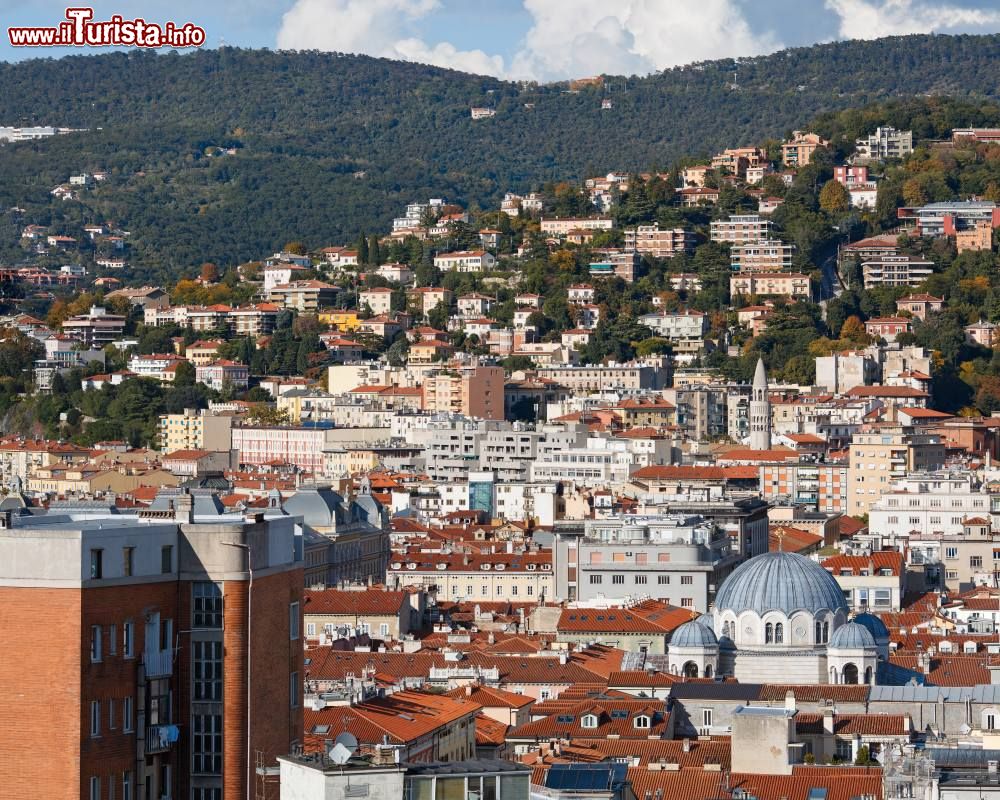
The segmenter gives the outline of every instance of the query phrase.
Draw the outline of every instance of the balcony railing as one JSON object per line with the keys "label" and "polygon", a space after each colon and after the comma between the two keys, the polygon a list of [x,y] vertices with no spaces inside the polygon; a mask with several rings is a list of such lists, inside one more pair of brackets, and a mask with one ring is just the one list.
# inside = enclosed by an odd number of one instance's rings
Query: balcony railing
{"label": "balcony railing", "polygon": [[151,725],[146,727],[145,744],[145,751],[146,755],[166,752],[170,750],[176,740],[176,727],[172,725]]}
{"label": "balcony railing", "polygon": [[172,675],[172,650],[167,649],[163,650],[148,650],[143,653],[143,662],[147,678],[157,678],[168,677]]}

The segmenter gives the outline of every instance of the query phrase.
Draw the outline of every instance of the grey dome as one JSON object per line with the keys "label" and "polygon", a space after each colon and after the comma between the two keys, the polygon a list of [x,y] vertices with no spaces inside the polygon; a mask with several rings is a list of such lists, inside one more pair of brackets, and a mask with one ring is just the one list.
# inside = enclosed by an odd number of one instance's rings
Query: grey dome
{"label": "grey dome", "polygon": [[882,621],[879,617],[869,613],[861,613],[853,618],[853,622],[866,628],[876,642],[881,639],[888,640],[890,636],[887,626]]}
{"label": "grey dome", "polygon": [[672,632],[669,642],[669,646],[684,647],[718,647],[718,641],[713,631],[708,627],[697,620],[692,620],[681,625]]}
{"label": "grey dome", "polygon": [[301,516],[306,525],[323,528],[334,528],[347,522],[343,498],[328,486],[322,485],[312,485],[301,487],[285,501],[284,510],[289,516]]}
{"label": "grey dome", "polygon": [[837,629],[833,634],[829,643],[829,649],[855,649],[876,648],[875,639],[866,627],[855,622],[848,622]]}
{"label": "grey dome", "polygon": [[842,590],[833,576],[816,562],[797,554],[779,551],[762,554],[752,558],[738,567],[721,585],[716,596],[715,605],[717,612],[731,611],[737,614],[748,610],[763,614],[770,611],[780,611],[789,616],[798,611],[806,611],[814,614],[821,611],[848,611]]}

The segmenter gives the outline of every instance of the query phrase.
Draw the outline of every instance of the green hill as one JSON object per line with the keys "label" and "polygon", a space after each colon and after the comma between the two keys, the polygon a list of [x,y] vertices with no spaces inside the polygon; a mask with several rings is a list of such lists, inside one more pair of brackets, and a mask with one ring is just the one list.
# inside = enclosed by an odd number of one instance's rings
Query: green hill
{"label": "green hill", "polygon": [[[21,254],[16,240],[24,222],[38,222],[72,234],[87,222],[111,220],[131,231],[132,263],[150,278],[172,277],[206,260],[226,264],[258,257],[295,238],[312,247],[354,239],[360,229],[384,229],[406,202],[435,195],[470,205],[494,204],[505,190],[531,190],[550,180],[575,179],[589,173],[668,166],[677,159],[781,136],[826,112],[890,102],[887,114],[905,118],[915,106],[905,98],[919,97],[925,126],[917,135],[942,135],[950,125],[984,124],[996,111],[983,101],[997,98],[1000,36],[916,36],[799,48],[760,58],[702,63],[570,94],[564,85],[521,85],[419,65],[358,56],[223,49],[189,54],[117,53],[0,65],[0,125],[45,124],[89,128],[87,132],[0,148],[0,207],[21,206],[23,217],[0,216],[0,259],[9,263]],[[72,173],[108,169],[111,179],[76,202],[55,201],[48,192]],[[965,97],[970,102],[930,114],[939,95]],[[475,105],[494,105],[496,117],[473,122],[468,109]],[[238,147],[236,155],[208,156],[217,147]],[[875,125],[859,110],[856,126]],[[614,100],[612,110],[600,110],[604,95]]]}

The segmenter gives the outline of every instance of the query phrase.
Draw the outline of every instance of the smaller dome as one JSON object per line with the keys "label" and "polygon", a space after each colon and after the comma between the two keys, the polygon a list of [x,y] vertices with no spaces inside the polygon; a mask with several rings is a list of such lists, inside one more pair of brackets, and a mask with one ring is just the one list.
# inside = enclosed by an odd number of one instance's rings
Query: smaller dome
{"label": "smaller dome", "polygon": [[866,627],[855,622],[848,622],[834,632],[829,643],[829,649],[855,649],[876,648],[876,643],[874,638]]}
{"label": "smaller dome", "polygon": [[692,620],[681,625],[674,630],[669,641],[669,646],[680,647],[693,647],[714,648],[718,646],[718,641],[713,631],[707,626],[696,620]]}
{"label": "smaller dome", "polygon": [[869,613],[861,613],[854,617],[851,621],[866,628],[872,635],[876,642],[880,640],[888,640],[890,635],[886,625],[882,621],[879,617]]}

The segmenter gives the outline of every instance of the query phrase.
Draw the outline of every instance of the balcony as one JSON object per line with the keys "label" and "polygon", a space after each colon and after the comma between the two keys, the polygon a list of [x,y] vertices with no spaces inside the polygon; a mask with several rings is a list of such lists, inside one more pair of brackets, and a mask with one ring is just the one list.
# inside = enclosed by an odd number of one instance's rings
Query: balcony
{"label": "balcony", "polygon": [[167,752],[172,748],[178,737],[178,730],[176,725],[151,725],[146,727],[145,734],[145,753],[148,755]]}
{"label": "balcony", "polygon": [[143,653],[143,663],[147,679],[170,677],[172,674],[172,660],[173,652],[169,649],[163,650],[148,650]]}

